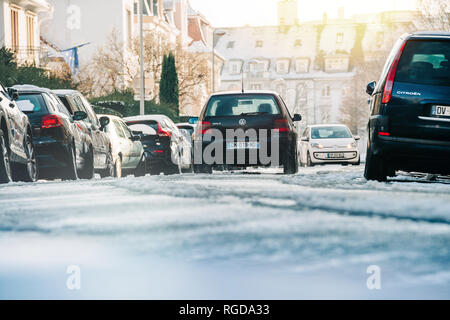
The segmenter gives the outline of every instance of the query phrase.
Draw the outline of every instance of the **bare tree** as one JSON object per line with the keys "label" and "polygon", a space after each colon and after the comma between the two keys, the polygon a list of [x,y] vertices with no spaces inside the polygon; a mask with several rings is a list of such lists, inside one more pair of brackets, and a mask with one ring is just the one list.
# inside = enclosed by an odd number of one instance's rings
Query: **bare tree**
{"label": "bare tree", "polygon": [[450,0],[418,0],[418,7],[422,14],[421,18],[422,22],[424,28],[431,30],[440,31],[450,31]]}
{"label": "bare tree", "polygon": [[83,92],[89,96],[96,96],[106,94],[116,90],[122,90],[131,87],[133,79],[138,75],[138,60],[136,56],[132,54],[131,50],[120,41],[117,31],[113,31],[108,38],[108,43],[104,46],[99,48],[89,64],[80,70],[79,76],[80,88]]}

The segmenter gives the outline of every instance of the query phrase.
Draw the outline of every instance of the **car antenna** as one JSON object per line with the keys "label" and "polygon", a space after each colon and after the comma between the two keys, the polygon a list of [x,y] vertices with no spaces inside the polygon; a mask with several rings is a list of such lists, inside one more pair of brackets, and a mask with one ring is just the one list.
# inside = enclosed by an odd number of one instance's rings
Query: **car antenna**
{"label": "car antenna", "polygon": [[244,63],[242,66],[241,77],[241,82],[242,92],[243,94],[245,90],[244,89]]}

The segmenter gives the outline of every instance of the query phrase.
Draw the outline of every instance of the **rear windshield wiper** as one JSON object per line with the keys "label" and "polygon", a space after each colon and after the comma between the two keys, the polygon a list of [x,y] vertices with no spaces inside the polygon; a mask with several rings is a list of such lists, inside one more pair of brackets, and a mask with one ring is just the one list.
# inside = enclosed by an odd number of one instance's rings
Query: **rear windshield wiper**
{"label": "rear windshield wiper", "polygon": [[268,114],[268,112],[252,112],[248,113],[241,113],[240,117],[241,116],[251,116],[255,115],[255,116],[257,115]]}

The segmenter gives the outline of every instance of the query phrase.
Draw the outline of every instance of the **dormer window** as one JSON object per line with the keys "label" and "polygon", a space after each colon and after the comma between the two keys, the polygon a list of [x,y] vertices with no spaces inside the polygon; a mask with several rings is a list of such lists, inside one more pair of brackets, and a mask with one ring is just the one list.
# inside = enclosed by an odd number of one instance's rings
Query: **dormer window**
{"label": "dormer window", "polygon": [[297,47],[301,47],[302,45],[302,40],[300,39],[296,39],[298,40],[295,40],[294,46]]}
{"label": "dormer window", "polygon": [[233,49],[235,45],[235,41],[229,41],[227,45],[227,49]]}
{"label": "dormer window", "polygon": [[289,60],[287,59],[282,59],[277,61],[276,70],[277,68],[277,73],[281,74],[285,74],[289,73]]}
{"label": "dormer window", "polygon": [[262,48],[263,46],[263,41],[259,40],[257,40],[255,46],[257,48]]}
{"label": "dormer window", "polygon": [[336,39],[336,43],[339,44],[343,44],[344,40],[344,34],[342,33],[337,33]]}

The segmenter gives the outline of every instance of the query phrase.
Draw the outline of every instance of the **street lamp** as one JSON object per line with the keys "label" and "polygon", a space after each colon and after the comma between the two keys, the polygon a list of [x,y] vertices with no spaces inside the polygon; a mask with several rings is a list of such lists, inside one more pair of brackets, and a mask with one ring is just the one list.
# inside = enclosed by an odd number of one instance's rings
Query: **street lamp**
{"label": "street lamp", "polygon": [[227,32],[223,30],[213,30],[212,52],[212,93],[216,92],[215,91],[215,52],[216,40],[217,42],[219,38],[227,34]]}
{"label": "street lamp", "polygon": [[140,79],[141,83],[140,88],[140,115],[144,115],[145,113],[145,82],[144,61],[144,49],[143,24],[144,2],[145,1],[141,0],[139,2],[139,13],[140,35]]}

